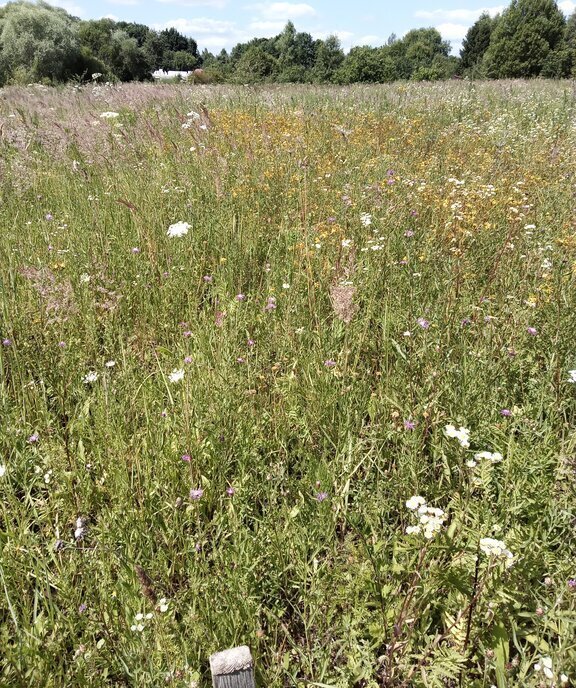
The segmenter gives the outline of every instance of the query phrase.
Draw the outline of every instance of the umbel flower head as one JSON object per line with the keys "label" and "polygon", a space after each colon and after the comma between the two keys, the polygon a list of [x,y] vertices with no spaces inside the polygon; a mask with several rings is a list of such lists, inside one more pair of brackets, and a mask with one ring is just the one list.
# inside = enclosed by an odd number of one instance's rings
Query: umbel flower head
{"label": "umbel flower head", "polygon": [[415,495],[406,501],[406,507],[412,511],[416,512],[419,521],[419,525],[408,526],[405,533],[409,535],[423,533],[426,539],[432,539],[440,530],[446,518],[444,510],[434,507],[429,507],[423,497],[419,495]]}
{"label": "umbel flower head", "polygon": [[168,237],[181,237],[187,234],[191,226],[188,222],[180,221],[169,226],[167,233]]}
{"label": "umbel flower head", "polygon": [[453,424],[449,424],[445,426],[445,433],[447,437],[453,438],[457,439],[462,447],[467,448],[470,446],[469,438],[470,432],[468,429],[461,426],[457,430]]}
{"label": "umbel flower head", "polygon": [[505,561],[507,566],[509,566],[513,563],[514,556],[510,550],[508,549],[503,541],[491,538],[482,538],[479,543],[480,550],[489,557],[496,559],[501,559]]}

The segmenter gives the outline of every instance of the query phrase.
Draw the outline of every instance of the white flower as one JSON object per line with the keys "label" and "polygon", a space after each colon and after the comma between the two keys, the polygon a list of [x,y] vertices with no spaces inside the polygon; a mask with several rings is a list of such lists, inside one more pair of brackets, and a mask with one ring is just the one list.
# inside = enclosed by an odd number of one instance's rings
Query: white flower
{"label": "white flower", "polygon": [[565,674],[561,673],[559,679],[561,684],[567,684],[569,681],[569,677]]}
{"label": "white flower", "polygon": [[418,525],[414,526],[407,526],[405,531],[407,535],[414,534],[419,534],[421,531],[421,527]]}
{"label": "white flower", "polygon": [[480,461],[484,459],[488,460],[493,463],[498,463],[502,461],[503,457],[501,453],[497,452],[492,453],[487,451],[483,451],[475,454],[474,458],[476,461]]}
{"label": "white flower", "polygon": [[119,113],[111,111],[108,111],[101,113],[100,118],[111,119],[117,118],[119,115]]}
{"label": "white flower", "polygon": [[341,246],[344,248],[348,248],[352,244],[352,240],[350,239],[343,239],[341,242]]}
{"label": "white flower", "polygon": [[137,621],[141,621],[144,617],[143,613],[137,613],[135,616],[135,620]]}
{"label": "white flower", "polygon": [[503,541],[490,538],[482,538],[479,543],[480,550],[488,556],[507,560],[507,563],[511,564],[514,557],[511,551],[507,549],[505,544]]}
{"label": "white flower", "polygon": [[282,286],[283,289],[288,289],[290,288],[290,284],[288,283],[283,283]]}
{"label": "white flower", "polygon": [[466,462],[466,466],[470,468],[474,468],[477,466],[477,462],[475,460],[471,459],[467,461]]}
{"label": "white flower", "polygon": [[174,369],[169,375],[169,380],[173,383],[177,383],[181,381],[184,377],[184,369]]}
{"label": "white flower", "polygon": [[173,224],[169,226],[167,233],[168,237],[180,237],[186,235],[191,227],[189,223],[182,221]]}
{"label": "white flower", "polygon": [[569,377],[568,382],[575,383],[576,383],[576,369],[574,370],[572,370],[568,371]]}
{"label": "white flower", "polygon": [[469,437],[470,431],[462,426],[457,430],[453,424],[449,424],[445,426],[445,434],[449,437],[456,438],[462,447],[468,448],[470,444],[469,441]]}
{"label": "white flower", "polygon": [[415,510],[424,505],[425,507],[426,501],[422,496],[418,495],[413,495],[410,499],[406,501],[406,507],[411,510]]}
{"label": "white flower", "polygon": [[0,477],[2,477],[5,475],[6,471],[6,466],[0,464]]}
{"label": "white flower", "polygon": [[534,666],[534,670],[538,672],[543,672],[546,678],[550,679],[554,678],[552,659],[548,656],[543,656]]}
{"label": "white flower", "polygon": [[97,381],[99,376],[97,372],[93,371],[90,371],[83,379],[83,383],[85,384],[89,384]]}
{"label": "white flower", "polygon": [[85,521],[82,517],[78,517],[76,523],[76,528],[74,534],[74,536],[76,540],[80,540],[84,537],[85,531]]}
{"label": "white flower", "polygon": [[117,363],[113,360],[110,360],[105,363],[105,365],[106,367],[111,368],[115,366],[116,364]]}
{"label": "white flower", "polygon": [[169,605],[168,600],[167,602],[166,598],[160,598],[158,606],[158,610],[162,613],[166,613],[164,612],[168,611]]}
{"label": "white flower", "polygon": [[82,273],[79,278],[80,282],[84,283],[88,283],[89,282],[91,278],[89,274],[85,273]]}
{"label": "white flower", "polygon": [[366,227],[370,226],[372,223],[372,216],[368,213],[361,213],[360,216],[360,221],[363,226]]}

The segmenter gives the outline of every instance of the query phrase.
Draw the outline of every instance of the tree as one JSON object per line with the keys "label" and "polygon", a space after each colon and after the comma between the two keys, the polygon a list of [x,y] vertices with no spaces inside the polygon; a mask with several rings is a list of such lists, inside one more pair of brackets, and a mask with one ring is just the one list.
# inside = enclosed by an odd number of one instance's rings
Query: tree
{"label": "tree", "polygon": [[490,44],[484,56],[483,63],[487,75],[491,78],[526,78],[540,76],[545,64],[551,65],[555,60],[555,56],[549,53],[565,50],[564,40],[565,18],[554,0],[512,0],[510,6],[504,11],[491,36]]}
{"label": "tree", "polygon": [[448,41],[444,41],[436,28],[423,28],[409,31],[403,38],[390,43],[386,49],[394,65],[394,71],[397,79],[431,80],[445,78],[452,75],[455,68],[454,59],[449,57],[450,45]]}
{"label": "tree", "polygon": [[340,83],[356,83],[361,82],[376,83],[380,83],[394,80],[396,75],[394,62],[388,53],[386,48],[376,48],[368,46],[359,46],[351,49],[338,70],[335,79]]}
{"label": "tree", "polygon": [[257,45],[253,45],[243,52],[238,60],[235,67],[235,81],[242,83],[254,83],[272,80],[273,75],[278,71],[278,61],[269,53],[265,51],[263,47]]}
{"label": "tree", "polygon": [[492,33],[498,18],[491,18],[487,13],[483,13],[468,31],[463,41],[462,48],[460,52],[460,64],[459,69],[460,73],[472,73],[478,70],[485,53],[489,46]]}
{"label": "tree", "polygon": [[7,4],[0,9],[0,85],[10,80],[33,81],[48,80],[54,82],[64,80],[73,76],[77,67],[81,68],[84,61],[74,19],[63,10],[41,2],[37,4],[22,1]]}
{"label": "tree", "polygon": [[324,41],[318,40],[316,44],[316,57],[314,65],[311,71],[312,80],[317,83],[325,83],[333,80],[338,69],[344,60],[344,54],[338,37],[334,35],[330,35]]}

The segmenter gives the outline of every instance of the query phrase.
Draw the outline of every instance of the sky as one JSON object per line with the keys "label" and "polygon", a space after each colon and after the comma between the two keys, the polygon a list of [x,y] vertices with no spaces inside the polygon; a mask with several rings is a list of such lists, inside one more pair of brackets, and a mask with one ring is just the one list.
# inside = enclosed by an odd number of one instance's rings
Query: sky
{"label": "sky", "polygon": [[[287,21],[291,20],[298,31],[310,32],[314,38],[324,38],[332,33],[338,36],[345,51],[356,45],[382,46],[393,32],[400,38],[412,28],[436,27],[443,38],[451,42],[453,54],[458,54],[464,37],[468,29],[485,10],[492,16],[506,8],[508,2],[483,5],[473,0],[365,0],[356,3],[349,0],[311,0],[288,2],[237,0],[49,0],[51,4],[62,7],[75,16],[85,19],[109,17],[115,20],[134,21],[158,30],[173,27],[196,40],[200,51],[206,48],[216,54],[223,48],[228,50],[238,43],[247,41],[255,37],[271,37],[281,32]],[[576,0],[560,0],[557,5],[568,15],[576,9]]]}

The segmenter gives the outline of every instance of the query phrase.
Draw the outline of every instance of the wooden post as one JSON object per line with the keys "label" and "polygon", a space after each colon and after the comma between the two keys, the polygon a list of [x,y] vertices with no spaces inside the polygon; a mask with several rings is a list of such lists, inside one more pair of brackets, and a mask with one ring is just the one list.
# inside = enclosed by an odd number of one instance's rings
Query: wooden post
{"label": "wooden post", "polygon": [[253,661],[251,656],[250,649],[246,646],[240,646],[213,654],[209,659],[213,685],[213,688],[255,688],[253,668]]}

